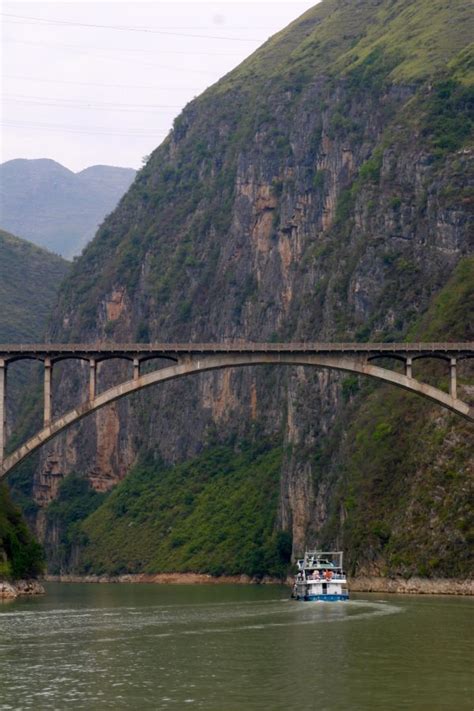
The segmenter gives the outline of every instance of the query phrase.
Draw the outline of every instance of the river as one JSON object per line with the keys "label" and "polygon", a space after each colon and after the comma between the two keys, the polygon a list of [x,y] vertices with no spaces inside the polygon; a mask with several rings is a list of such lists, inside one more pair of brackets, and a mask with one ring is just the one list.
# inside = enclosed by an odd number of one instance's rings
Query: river
{"label": "river", "polygon": [[354,594],[348,603],[305,603],[288,600],[289,589],[281,586],[63,584],[47,584],[47,595],[0,604],[0,709],[92,709],[203,709],[207,711],[357,711],[406,709],[410,711],[465,710],[474,709],[472,599],[457,597]]}

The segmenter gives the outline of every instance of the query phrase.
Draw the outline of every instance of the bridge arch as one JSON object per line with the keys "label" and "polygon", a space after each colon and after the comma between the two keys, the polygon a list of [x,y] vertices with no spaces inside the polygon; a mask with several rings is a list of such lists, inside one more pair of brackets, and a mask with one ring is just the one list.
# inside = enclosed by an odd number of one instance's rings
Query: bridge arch
{"label": "bridge arch", "polygon": [[205,354],[201,355],[181,356],[176,364],[135,377],[103,392],[53,421],[45,425],[43,429],[3,460],[0,466],[0,479],[6,475],[11,469],[69,426],[107,405],[130,394],[159,383],[169,381],[186,376],[218,369],[262,365],[312,366],[350,372],[371,377],[416,393],[447,408],[469,420],[474,421],[474,408],[453,395],[403,374],[380,367],[356,356],[275,352],[238,353],[230,351],[211,355]]}

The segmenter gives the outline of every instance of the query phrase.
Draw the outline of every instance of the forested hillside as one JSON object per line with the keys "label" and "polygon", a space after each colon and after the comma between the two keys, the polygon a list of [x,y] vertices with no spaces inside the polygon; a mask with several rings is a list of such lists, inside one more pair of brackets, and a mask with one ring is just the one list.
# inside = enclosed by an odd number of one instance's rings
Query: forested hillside
{"label": "forested hillside", "polygon": [[[44,340],[49,318],[60,286],[69,270],[70,263],[62,258],[0,229],[0,343],[30,343]],[[8,426],[10,432],[17,414],[19,403],[22,398],[31,396],[37,385],[37,369],[30,364],[18,363],[11,366],[9,370]]]}
{"label": "forested hillside", "polygon": [[[44,338],[49,316],[60,285],[69,270],[69,263],[60,257],[0,230],[0,343],[37,342]],[[6,487],[2,486],[0,490],[0,576],[19,578],[35,575],[42,566],[41,548],[34,542],[19,512],[9,498]],[[34,394],[40,385],[37,369],[15,364],[8,370],[8,408],[7,427],[10,434],[20,407],[31,410]]]}
{"label": "forested hillside", "polygon": [[69,263],[60,257],[4,231],[0,230],[0,322],[0,343],[31,342],[42,338],[60,285],[69,270]]}
{"label": "forested hillside", "polygon": [[[256,341],[388,341],[472,338],[469,304],[472,300],[472,199],[467,189],[472,171],[472,13],[466,0],[323,0],[185,108],[165,142],[156,149],[128,192],[75,264],[59,295],[49,336],[63,341],[217,341],[241,338]],[[164,385],[104,410],[46,448],[30,489],[12,476],[12,484],[41,508],[36,520],[53,568],[95,572],[178,570],[264,572],[283,570],[289,540],[295,556],[311,545],[344,546],[352,573],[465,577],[470,569],[465,553],[470,525],[466,502],[472,474],[472,426],[441,408],[404,392],[321,369],[264,367],[208,373]],[[417,361],[415,375],[447,386],[447,370],[439,363]],[[472,369],[463,362],[459,387],[462,398],[472,398]],[[103,366],[101,387],[116,380],[120,371]],[[249,491],[249,507],[238,514],[243,489]],[[64,409],[78,396],[60,389]],[[83,484],[63,498],[64,487],[79,478]],[[252,489],[260,481],[264,498]],[[234,543],[240,536],[242,551],[237,554]],[[58,540],[63,546],[60,560],[56,554]]]}

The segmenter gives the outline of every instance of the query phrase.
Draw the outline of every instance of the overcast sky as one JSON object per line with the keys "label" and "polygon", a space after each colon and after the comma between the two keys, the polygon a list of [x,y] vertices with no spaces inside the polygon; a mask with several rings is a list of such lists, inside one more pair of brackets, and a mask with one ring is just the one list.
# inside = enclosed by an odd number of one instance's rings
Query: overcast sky
{"label": "overcast sky", "polygon": [[139,168],[142,161],[166,136],[175,117],[186,103],[242,61],[269,37],[316,4],[316,0],[294,2],[269,0],[203,2],[199,0],[120,2],[105,0],[98,2],[53,2],[12,0],[1,4],[2,46],[1,76],[2,80],[1,145],[0,163],[15,158],[51,158],[76,171],[97,163]]}

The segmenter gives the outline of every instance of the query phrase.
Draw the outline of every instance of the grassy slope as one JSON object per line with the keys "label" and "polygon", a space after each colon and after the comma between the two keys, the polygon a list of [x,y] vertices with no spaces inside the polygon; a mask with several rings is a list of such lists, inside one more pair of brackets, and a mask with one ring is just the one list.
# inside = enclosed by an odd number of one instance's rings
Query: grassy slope
{"label": "grassy slope", "polygon": [[67,274],[69,267],[68,262],[62,258],[8,233],[0,230],[0,302],[2,306],[0,313],[0,342],[32,342],[41,339],[46,327],[48,318],[60,284]]}
{"label": "grassy slope", "polygon": [[465,0],[386,0],[382,2],[378,0],[326,0],[310,10],[273,37],[210,91],[222,91],[242,81],[281,77],[289,78],[299,72],[340,76],[361,65],[369,56],[383,52],[392,64],[388,79],[401,82],[417,81],[444,73],[449,62],[456,64],[457,76],[472,84],[472,73],[468,74],[468,58],[472,56],[472,33],[474,28],[471,9]]}

